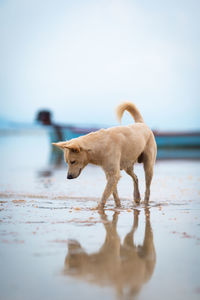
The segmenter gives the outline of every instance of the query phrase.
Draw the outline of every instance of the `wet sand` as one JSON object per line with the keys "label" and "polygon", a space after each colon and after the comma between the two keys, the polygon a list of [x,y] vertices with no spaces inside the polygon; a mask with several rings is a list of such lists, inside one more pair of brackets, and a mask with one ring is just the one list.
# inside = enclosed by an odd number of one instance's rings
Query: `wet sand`
{"label": "wet sand", "polygon": [[[41,135],[39,143],[37,138],[37,147],[33,137],[26,138],[22,137],[0,137],[1,155],[0,203],[0,262],[1,266],[0,279],[0,299],[8,300],[39,299],[114,299],[199,299],[200,291],[200,161],[159,161],[156,165],[149,208],[145,208],[143,204],[135,206],[132,200],[132,183],[129,177],[123,172],[119,185],[119,194],[121,198],[122,209],[115,209],[113,198],[109,199],[103,214],[99,214],[95,208],[98,200],[102,193],[106,181],[104,174],[100,168],[92,166],[88,166],[77,180],[66,181],[66,167],[56,169],[48,166],[48,143]],[[141,192],[144,194],[144,177],[141,165],[137,165],[135,171],[139,178]]]}

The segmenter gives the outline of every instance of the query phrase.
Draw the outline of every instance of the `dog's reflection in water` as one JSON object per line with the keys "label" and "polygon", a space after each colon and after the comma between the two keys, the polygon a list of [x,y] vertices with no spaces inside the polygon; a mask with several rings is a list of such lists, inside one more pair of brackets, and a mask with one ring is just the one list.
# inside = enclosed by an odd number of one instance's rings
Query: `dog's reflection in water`
{"label": "dog's reflection in water", "polygon": [[89,255],[81,246],[79,242],[73,240],[68,243],[68,253],[65,260],[65,274],[73,276],[103,286],[109,285],[115,288],[119,298],[133,298],[141,289],[144,283],[150,280],[155,266],[156,259],[156,255],[153,240],[153,235],[150,222],[150,213],[149,209],[145,209],[145,231],[143,244],[137,247],[134,242],[134,234],[138,226],[139,211],[134,209],[134,218],[133,225],[130,232],[126,236],[123,243],[121,245],[117,230],[118,213],[114,213],[112,222],[108,221],[107,217],[105,213],[101,214],[101,216],[106,232],[105,242],[98,252]]}

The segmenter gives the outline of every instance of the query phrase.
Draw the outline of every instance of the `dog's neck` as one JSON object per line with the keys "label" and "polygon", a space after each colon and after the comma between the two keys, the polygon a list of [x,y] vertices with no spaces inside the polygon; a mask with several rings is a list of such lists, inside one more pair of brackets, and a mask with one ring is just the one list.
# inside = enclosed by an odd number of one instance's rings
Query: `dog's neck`
{"label": "dog's neck", "polygon": [[96,132],[93,132],[85,136],[80,137],[80,145],[82,145],[84,149],[87,149],[88,164],[89,163],[97,165],[102,165],[102,161],[105,156],[104,150],[102,148],[99,144],[99,138],[101,134],[100,130]]}
{"label": "dog's neck", "polygon": [[87,156],[88,154],[88,162],[92,164],[98,165],[102,165],[102,158],[101,158],[102,156],[100,152],[101,151],[95,151],[95,149],[91,149],[93,150],[89,150]]}

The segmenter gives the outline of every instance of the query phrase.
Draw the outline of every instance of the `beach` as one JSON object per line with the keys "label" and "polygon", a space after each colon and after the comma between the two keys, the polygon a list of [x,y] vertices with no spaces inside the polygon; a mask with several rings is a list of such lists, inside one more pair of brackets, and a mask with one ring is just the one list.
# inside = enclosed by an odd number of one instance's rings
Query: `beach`
{"label": "beach", "polygon": [[[121,177],[118,188],[122,206],[119,210],[115,208],[113,198],[109,199],[102,214],[96,210],[97,203],[101,196],[106,183],[105,176],[101,168],[90,165],[85,168],[79,178],[72,180],[66,180],[67,166],[52,165],[51,154],[48,138],[45,132],[39,134],[0,135],[1,178],[0,183],[0,261],[1,265],[0,282],[0,299],[6,300],[41,299],[88,299],[147,299],[199,299],[200,295],[200,180],[200,160],[160,160],[156,162],[149,206],[145,207],[143,203],[137,206],[132,201],[133,190],[132,181],[125,172],[121,172]],[[135,172],[138,176],[141,193],[144,196],[144,175],[142,165],[138,163],[135,167]]]}

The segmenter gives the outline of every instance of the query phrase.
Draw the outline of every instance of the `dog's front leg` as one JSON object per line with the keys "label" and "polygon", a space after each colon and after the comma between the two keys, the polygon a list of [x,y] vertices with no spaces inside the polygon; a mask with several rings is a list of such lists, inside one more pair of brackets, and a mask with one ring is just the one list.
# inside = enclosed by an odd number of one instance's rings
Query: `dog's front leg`
{"label": "dog's front leg", "polygon": [[[106,202],[108,198],[114,190],[115,193],[116,191],[116,186],[119,180],[120,176],[120,171],[115,171],[117,172],[106,172],[107,183],[103,194],[101,200],[98,205],[99,210],[100,209],[104,208]],[[120,204],[119,202],[118,204]]]}
{"label": "dog's front leg", "polygon": [[113,190],[113,196],[115,201],[116,207],[120,207],[121,205],[119,195],[118,197],[117,184],[116,186]]}

